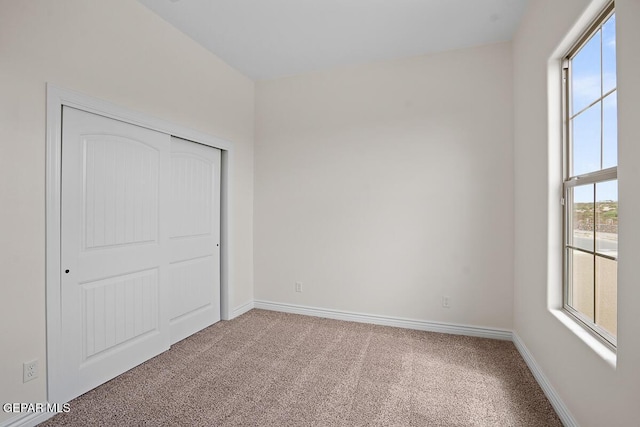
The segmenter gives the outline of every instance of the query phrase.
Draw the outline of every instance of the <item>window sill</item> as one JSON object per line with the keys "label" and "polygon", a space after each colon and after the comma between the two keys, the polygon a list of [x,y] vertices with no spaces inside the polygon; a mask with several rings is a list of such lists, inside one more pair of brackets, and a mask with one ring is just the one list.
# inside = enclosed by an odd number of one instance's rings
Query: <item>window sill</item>
{"label": "window sill", "polygon": [[550,312],[564,325],[590,348],[608,364],[615,370],[617,362],[617,357],[616,353],[584,329],[578,322],[574,320],[561,309],[550,309]]}

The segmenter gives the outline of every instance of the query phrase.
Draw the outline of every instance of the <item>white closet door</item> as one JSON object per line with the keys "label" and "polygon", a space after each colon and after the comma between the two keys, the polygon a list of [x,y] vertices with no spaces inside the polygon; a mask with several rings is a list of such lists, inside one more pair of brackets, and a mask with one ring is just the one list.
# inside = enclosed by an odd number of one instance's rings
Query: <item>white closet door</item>
{"label": "white closet door", "polygon": [[99,385],[169,348],[170,341],[168,308],[169,284],[168,236],[170,188],[170,136],[115,120],[65,107],[63,111],[62,175],[62,256],[61,323],[63,357],[61,378],[65,380],[61,400],[69,400]]}
{"label": "white closet door", "polygon": [[220,150],[173,137],[171,141],[171,162],[170,255],[170,318],[171,344],[178,341],[220,320],[220,253],[219,249],[220,225]]}

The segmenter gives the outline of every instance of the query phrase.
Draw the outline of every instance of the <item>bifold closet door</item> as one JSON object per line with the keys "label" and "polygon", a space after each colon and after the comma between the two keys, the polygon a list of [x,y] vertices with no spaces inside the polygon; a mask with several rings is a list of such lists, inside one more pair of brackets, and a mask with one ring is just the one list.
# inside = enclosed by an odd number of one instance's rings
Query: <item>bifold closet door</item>
{"label": "bifold closet door", "polygon": [[62,127],[61,264],[61,341],[60,376],[63,382],[60,400],[68,401],[168,349],[171,344],[219,320],[219,232],[220,150],[175,138],[159,132],[64,106]]}
{"label": "bifold closet door", "polygon": [[173,137],[171,141],[171,167],[170,240],[170,301],[169,306],[171,342],[172,344],[220,320],[220,253],[219,248],[220,226],[220,150],[199,144]]}

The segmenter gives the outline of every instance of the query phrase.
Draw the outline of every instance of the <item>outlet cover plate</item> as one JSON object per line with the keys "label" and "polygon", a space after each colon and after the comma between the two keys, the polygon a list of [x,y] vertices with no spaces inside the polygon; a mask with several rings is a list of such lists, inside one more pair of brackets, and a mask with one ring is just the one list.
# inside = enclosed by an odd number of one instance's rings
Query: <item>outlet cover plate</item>
{"label": "outlet cover plate", "polygon": [[38,377],[38,361],[36,360],[31,360],[33,361],[25,362],[23,364],[23,382],[25,383],[34,379]]}

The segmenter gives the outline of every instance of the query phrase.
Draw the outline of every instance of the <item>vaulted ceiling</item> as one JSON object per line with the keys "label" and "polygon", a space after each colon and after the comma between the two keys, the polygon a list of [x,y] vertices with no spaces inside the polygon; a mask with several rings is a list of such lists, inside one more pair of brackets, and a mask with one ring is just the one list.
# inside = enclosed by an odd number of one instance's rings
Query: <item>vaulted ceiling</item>
{"label": "vaulted ceiling", "polygon": [[242,73],[255,80],[268,79],[330,68],[343,65],[400,58],[506,41],[511,39],[524,12],[528,0],[138,0],[143,4]]}

